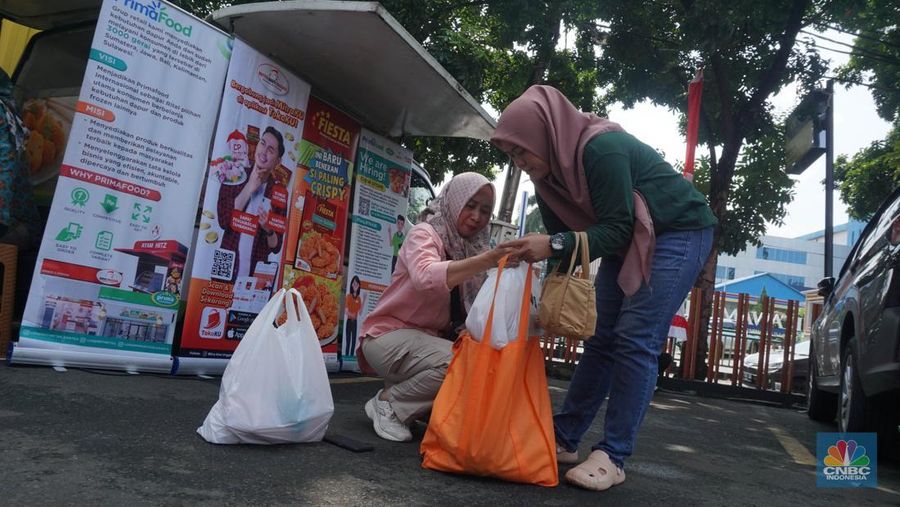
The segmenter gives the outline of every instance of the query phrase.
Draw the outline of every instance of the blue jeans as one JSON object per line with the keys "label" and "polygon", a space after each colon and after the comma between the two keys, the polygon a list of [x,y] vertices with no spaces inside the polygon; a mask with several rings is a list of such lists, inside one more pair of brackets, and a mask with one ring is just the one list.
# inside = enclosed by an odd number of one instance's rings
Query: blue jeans
{"label": "blue jeans", "polygon": [[584,350],[576,369],[560,413],[554,416],[556,443],[571,452],[576,450],[581,439],[592,423],[605,398],[609,395],[603,438],[591,450],[604,450],[619,467],[632,454],[637,433],[653,393],[658,372],[658,357],[663,347],[671,320],[698,276],[711,249],[713,231],[712,227],[703,230],[667,232],[657,237],[649,286],[645,284],[631,297],[625,297],[616,280],[623,263],[620,258],[604,258],[595,281],[597,311],[598,317],[595,335],[584,343]]}

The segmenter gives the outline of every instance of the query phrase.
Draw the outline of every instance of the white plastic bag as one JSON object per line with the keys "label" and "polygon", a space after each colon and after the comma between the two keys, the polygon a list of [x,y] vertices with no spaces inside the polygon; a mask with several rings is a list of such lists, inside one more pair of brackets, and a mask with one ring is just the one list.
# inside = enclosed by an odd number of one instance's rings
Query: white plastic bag
{"label": "white plastic bag", "polygon": [[[321,349],[307,309],[298,291],[280,289],[266,305],[248,329],[229,362],[222,377],[219,399],[212,408],[198,432],[208,442],[226,444],[242,443],[267,444],[321,441],[334,411],[332,396]],[[283,310],[287,316],[286,322],[277,328],[272,324]],[[298,317],[294,299],[301,310]]]}
{"label": "white plastic bag", "polygon": [[[491,335],[491,344],[494,349],[501,349],[517,337],[520,318],[522,298],[521,297],[529,271],[527,264],[521,263],[516,267],[503,269],[497,289],[497,296],[494,308],[494,316]],[[497,269],[491,269],[474,301],[466,319],[466,328],[476,341],[480,341],[485,329],[497,279]],[[529,317],[529,329],[528,336],[539,336],[541,332],[536,323],[540,293],[540,284],[536,276],[532,275],[532,290]]]}

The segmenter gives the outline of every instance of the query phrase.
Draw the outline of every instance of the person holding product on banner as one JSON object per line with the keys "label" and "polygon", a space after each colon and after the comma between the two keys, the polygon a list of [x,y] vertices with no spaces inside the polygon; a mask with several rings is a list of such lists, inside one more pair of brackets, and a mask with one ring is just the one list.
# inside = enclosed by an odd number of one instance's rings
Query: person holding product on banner
{"label": "person holding product on banner", "polygon": [[396,267],[399,251],[403,243],[405,236],[405,230],[404,232],[406,218],[402,215],[398,215],[396,223],[397,231],[393,233],[393,230],[389,225],[387,230],[389,242],[393,251],[391,271],[392,275]]}
{"label": "person holding product on banner", "polygon": [[577,447],[605,399],[609,397],[603,439],[593,447],[588,459],[566,473],[567,481],[584,488],[601,491],[625,481],[624,462],[633,452],[637,432],[653,393],[658,371],[658,361],[672,317],[696,279],[711,250],[715,218],[703,195],[661,158],[655,150],[624,131],[621,126],[595,114],[579,112],[563,94],[550,86],[532,86],[503,111],[491,141],[533,180],[543,221],[550,235],[533,234],[501,245],[515,249],[514,257],[531,263],[550,258],[550,264],[568,263],[574,247],[574,232],[586,231],[591,259],[603,258],[595,280],[597,319],[595,334],[587,340],[561,411],[554,418],[559,463],[578,463]]}
{"label": "person holding product on banner", "polygon": [[[220,190],[217,208],[219,225],[224,231],[220,248],[235,252],[234,266],[232,272],[232,282],[238,277],[253,276],[257,263],[267,261],[269,254],[280,251],[283,239],[281,235],[270,226],[268,219],[269,213],[273,210],[271,206],[272,193],[275,186],[274,170],[280,163],[285,151],[284,141],[280,132],[269,125],[263,132],[256,147],[253,166],[245,169],[247,177],[243,183],[236,185],[223,185]],[[240,232],[233,227],[234,211],[245,213],[257,219],[255,235]]]}
{"label": "person holding product on banner", "polygon": [[357,354],[362,371],[374,372],[385,379],[384,387],[365,405],[366,413],[372,421],[376,433],[382,438],[393,441],[408,441],[413,438],[408,425],[416,420],[427,416],[445,376],[452,354],[452,342],[463,325],[468,311],[489,270],[512,249],[505,247],[489,248],[489,227],[496,191],[487,178],[476,173],[462,173],[452,178],[429,206],[433,213],[409,231],[398,253],[398,262],[390,284],[364,322]]}
{"label": "person holding product on banner", "polygon": [[358,275],[354,275],[351,280],[349,292],[345,299],[345,317],[347,334],[344,341],[345,344],[343,348],[345,356],[353,356],[356,354],[358,330],[358,319],[359,313],[366,303],[369,294],[361,295],[361,281]]}
{"label": "person holding product on banner", "polygon": [[0,68],[0,242],[18,244],[20,248],[32,246],[34,242],[40,238],[40,218],[32,194],[32,189],[26,175],[26,166],[24,160],[28,131],[19,115],[13,97],[13,84],[8,75]]}

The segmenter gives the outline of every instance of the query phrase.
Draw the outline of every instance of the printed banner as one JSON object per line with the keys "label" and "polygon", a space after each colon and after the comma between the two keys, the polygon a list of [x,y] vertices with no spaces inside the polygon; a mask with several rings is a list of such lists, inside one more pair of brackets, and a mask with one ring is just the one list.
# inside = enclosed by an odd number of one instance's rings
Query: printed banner
{"label": "printed banner", "polygon": [[229,358],[255,317],[267,302],[277,286],[287,228],[287,215],[298,157],[298,141],[303,130],[310,86],[239,40],[235,40],[210,160],[201,214],[184,324],[177,356],[198,358]]}
{"label": "printed banner", "polygon": [[367,315],[376,305],[381,295],[389,284],[405,234],[411,225],[406,220],[412,164],[412,152],[379,136],[364,130],[360,138],[356,168],[355,191],[352,209],[352,220],[344,311],[345,322],[341,348],[342,370],[359,371],[356,354],[360,328]]}
{"label": "printed banner", "polygon": [[342,276],[353,164],[360,128],[359,124],[337,110],[314,97],[310,99],[303,136],[296,147],[300,154],[292,193],[293,201],[289,216],[286,246],[283,262],[282,281],[285,287],[295,287],[313,304],[311,316],[318,335],[328,370],[338,370],[337,340],[339,328],[340,289],[343,285]]}
{"label": "printed banner", "polygon": [[[208,147],[228,64],[230,37],[164,1],[145,6],[136,2],[105,0],[102,5],[82,87],[73,113],[49,101],[29,103],[25,113],[42,134],[29,145],[29,164],[34,179],[59,170],[59,178],[37,262],[19,337],[12,354],[13,362],[118,367],[170,371],[175,322],[181,298],[184,265],[193,234],[193,216],[205,172]],[[72,125],[61,166],[56,158],[69,120]]]}

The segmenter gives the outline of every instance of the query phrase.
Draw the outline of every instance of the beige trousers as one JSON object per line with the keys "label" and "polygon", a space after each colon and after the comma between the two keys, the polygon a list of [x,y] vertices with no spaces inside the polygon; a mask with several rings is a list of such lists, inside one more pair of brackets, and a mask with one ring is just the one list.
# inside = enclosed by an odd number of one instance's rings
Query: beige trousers
{"label": "beige trousers", "polygon": [[403,423],[408,425],[430,413],[434,400],[445,377],[452,355],[452,342],[412,329],[400,329],[375,338],[367,337],[362,341],[362,349],[366,362],[384,379],[386,392],[395,414]]}

